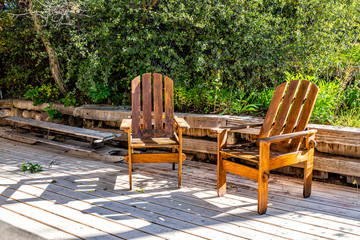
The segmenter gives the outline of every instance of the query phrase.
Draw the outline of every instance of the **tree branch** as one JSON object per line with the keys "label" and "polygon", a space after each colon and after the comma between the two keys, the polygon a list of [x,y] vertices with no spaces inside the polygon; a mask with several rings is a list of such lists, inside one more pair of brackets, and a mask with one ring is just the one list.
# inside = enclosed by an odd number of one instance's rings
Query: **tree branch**
{"label": "tree branch", "polygon": [[143,7],[145,11],[146,9],[146,11],[143,16],[141,21],[143,25],[145,25],[149,11],[158,1],[159,0],[154,0],[154,1],[150,3],[148,7],[146,7],[146,0],[143,0]]}
{"label": "tree branch", "polygon": [[67,91],[66,92],[65,84],[61,76],[60,65],[57,57],[56,54],[51,46],[50,42],[47,36],[43,34],[43,32],[41,28],[40,22],[33,10],[33,1],[31,0],[29,2],[29,13],[34,22],[34,26],[36,31],[39,35],[45,47],[48,54],[49,60],[50,69],[55,82],[59,88],[60,92],[64,95],[66,95]]}

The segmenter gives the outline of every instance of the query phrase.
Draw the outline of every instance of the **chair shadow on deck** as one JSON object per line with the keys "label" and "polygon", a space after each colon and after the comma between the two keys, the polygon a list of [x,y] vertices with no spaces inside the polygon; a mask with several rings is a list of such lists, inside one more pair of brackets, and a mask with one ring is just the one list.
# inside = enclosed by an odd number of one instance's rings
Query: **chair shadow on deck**
{"label": "chair shadow on deck", "polygon": [[[233,188],[229,185],[229,194],[222,198],[216,196],[216,177],[212,177],[217,165],[212,165],[215,169],[212,173],[205,169],[193,167],[189,168],[184,161],[184,186],[181,190],[177,188],[177,171],[173,171],[171,164],[154,164],[150,169],[148,165],[136,164],[133,174],[134,180],[134,190],[128,190],[128,178],[127,165],[123,163],[119,164],[99,165],[94,161],[82,160],[84,165],[72,164],[59,162],[50,168],[45,167],[43,172],[35,174],[21,173],[18,168],[2,173],[3,188],[1,205],[4,206],[19,202],[14,198],[31,205],[40,201],[53,201],[54,205],[50,210],[56,214],[73,217],[77,221],[82,218],[93,217],[109,224],[130,226],[127,230],[122,231],[114,229],[113,234],[132,239],[142,236],[144,232],[153,233],[163,236],[174,231],[192,232],[194,228],[203,228],[210,232],[225,229],[221,234],[233,236],[250,235],[257,231],[261,233],[263,226],[267,226],[267,217],[281,217],[267,231],[273,233],[281,230],[288,220],[281,216],[289,213],[295,214],[297,210],[307,210],[307,204],[294,207],[292,213],[290,208],[279,209],[281,199],[287,199],[283,191],[280,196],[270,195],[276,199],[274,208],[269,204],[269,213],[261,216],[256,211],[257,199],[256,183],[248,184],[249,180],[229,177],[229,183],[238,180]],[[79,209],[80,213],[71,208],[74,201],[82,203],[83,208]],[[99,236],[90,237],[86,239],[98,238]],[[305,216],[299,213],[298,218]],[[22,175],[20,182],[16,181]],[[348,219],[354,219],[349,214]],[[31,194],[24,195],[23,191]],[[339,215],[328,213],[332,216]],[[105,240],[107,235],[103,234]],[[202,174],[206,172],[210,175]]]}

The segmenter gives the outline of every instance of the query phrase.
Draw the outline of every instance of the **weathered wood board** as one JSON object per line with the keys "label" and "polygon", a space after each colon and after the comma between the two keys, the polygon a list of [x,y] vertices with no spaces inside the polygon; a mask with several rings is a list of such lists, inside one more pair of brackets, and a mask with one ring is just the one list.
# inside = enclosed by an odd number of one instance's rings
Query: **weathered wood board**
{"label": "weathered wood board", "polygon": [[[147,165],[137,164],[134,174],[134,191],[127,190],[128,185],[127,164],[111,164],[71,156],[61,151],[40,146],[31,146],[6,140],[0,138],[0,219],[46,239],[248,239],[276,239],[285,240],[332,239],[336,240],[360,238],[360,200],[356,189],[343,186],[338,186],[314,181],[312,196],[306,199],[302,199],[302,180],[272,175],[269,184],[269,194],[270,202],[268,212],[260,217],[256,211],[256,182],[230,174],[228,176],[229,185],[228,194],[221,198],[216,196],[216,165],[184,160],[183,189],[176,189],[177,171],[171,171],[171,164],[153,164],[150,169]],[[19,166],[24,160],[44,166],[44,171],[34,174],[24,173],[19,170]]]}
{"label": "weathered wood board", "polygon": [[108,140],[113,138],[117,136],[114,134],[106,132],[102,132],[89,129],[80,128],[64,125],[48,122],[39,121],[31,119],[29,119],[18,117],[8,117],[7,120],[13,122],[21,124],[26,125],[52,130],[59,132],[73,134],[79,136],[88,137],[96,139],[104,140]]}
{"label": "weathered wood board", "polygon": [[[14,99],[13,101],[12,99],[12,106],[19,109],[25,110],[44,111],[46,110],[44,109],[50,106],[49,103],[45,103],[35,106],[34,106],[32,101],[30,101]],[[66,107],[62,104],[57,103],[53,103],[53,108],[57,110],[63,114],[69,115],[73,115],[74,110],[75,108],[74,106],[70,106]]]}
{"label": "weathered wood board", "polygon": [[[360,128],[351,128],[313,124],[308,124],[309,128],[318,130],[316,136],[317,146],[316,148],[318,152],[328,153],[339,156],[329,157],[318,157],[318,169],[335,169],[337,173],[341,174],[352,172],[357,172],[360,156]],[[175,113],[176,116],[184,118],[191,126],[190,130],[185,131],[184,135],[184,150],[194,152],[209,154],[213,154],[215,149],[210,140],[216,136],[208,129],[224,126],[231,124],[260,123],[264,120],[258,117],[246,116],[210,115]],[[100,126],[102,122],[107,125],[115,128],[119,127],[122,119],[130,117],[131,111],[118,107],[98,105],[87,105],[75,108],[73,114],[88,121],[100,121],[97,126]],[[38,106],[35,108],[31,107],[32,101],[14,100],[0,100],[0,108],[6,109],[2,113],[6,115],[17,116],[21,116],[24,109],[42,110]],[[234,143],[241,139],[256,140],[260,128],[256,129],[245,129],[231,135],[230,143]],[[127,141],[125,133],[124,136],[120,136],[114,139],[121,141]],[[6,123],[4,119],[0,118],[0,124],[5,125]],[[21,107],[22,110],[13,106],[14,101],[17,107]],[[107,129],[97,128],[101,131],[107,131]],[[337,168],[333,168],[331,164],[336,164]],[[192,139],[188,137],[199,137]],[[115,129],[110,131],[118,132]],[[344,167],[344,172],[340,169]]]}
{"label": "weathered wood board", "polygon": [[69,149],[86,152],[93,152],[96,150],[88,148],[74,145],[67,144],[50,140],[48,139],[38,137],[20,133],[13,131],[7,131],[4,133],[6,134],[1,136],[9,139],[12,140],[20,139],[18,140],[25,143],[27,142],[31,142],[31,144],[35,143],[40,142]]}

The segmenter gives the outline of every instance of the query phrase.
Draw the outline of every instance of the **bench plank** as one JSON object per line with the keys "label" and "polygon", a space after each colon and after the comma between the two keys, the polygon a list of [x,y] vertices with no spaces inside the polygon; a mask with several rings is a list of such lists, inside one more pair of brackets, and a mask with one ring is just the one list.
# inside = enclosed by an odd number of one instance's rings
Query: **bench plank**
{"label": "bench plank", "polygon": [[35,141],[36,142],[40,142],[44,143],[61,147],[69,149],[81,151],[86,152],[93,152],[96,150],[79,146],[72,145],[54,141],[43,138],[30,135],[28,135],[13,131],[6,131],[5,133],[9,134],[7,135],[12,135]]}
{"label": "bench plank", "polygon": [[117,134],[110,133],[87,129],[75,127],[59,124],[49,122],[45,122],[32,119],[28,119],[20,117],[7,117],[6,119],[10,121],[26,125],[38,127],[55,131],[65,133],[67,133],[79,136],[88,137],[95,139],[98,139],[103,141],[108,140],[114,138],[118,136]]}

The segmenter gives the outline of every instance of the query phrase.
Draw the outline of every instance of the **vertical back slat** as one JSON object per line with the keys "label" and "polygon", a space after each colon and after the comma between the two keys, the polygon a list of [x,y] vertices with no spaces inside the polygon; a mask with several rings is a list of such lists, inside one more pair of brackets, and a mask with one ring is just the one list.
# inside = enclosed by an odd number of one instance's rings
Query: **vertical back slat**
{"label": "vertical back slat", "polygon": [[173,81],[169,78],[166,76],[164,76],[165,96],[165,133],[168,137],[169,136],[173,135],[173,119],[174,115],[173,104]]}
{"label": "vertical back slat", "polygon": [[277,113],[280,104],[284,94],[285,89],[286,91],[287,82],[285,82],[277,87],[274,93],[274,95],[269,107],[269,108],[265,117],[263,125],[260,131],[259,138],[260,139],[261,138],[268,137]]}
{"label": "vertical back slat", "polygon": [[142,75],[142,103],[143,123],[143,128],[142,132],[144,137],[148,137],[148,136],[152,135],[152,103],[151,84],[151,73],[147,73]]}
{"label": "vertical back slat", "polygon": [[[304,131],[310,119],[311,114],[316,101],[317,95],[319,90],[317,86],[315,84],[311,84],[311,86],[305,102],[300,115],[298,123],[296,127],[295,132]],[[290,149],[291,151],[298,150],[300,146],[301,141],[300,137],[296,139],[292,139],[291,143],[290,144]]]}
{"label": "vertical back slat", "polygon": [[132,82],[132,132],[134,137],[138,137],[141,135],[140,124],[140,76],[137,76]]}
{"label": "vertical back slat", "polygon": [[283,134],[293,132],[295,125],[300,114],[300,111],[305,99],[309,88],[310,82],[305,80],[302,80],[300,85],[290,112],[289,115],[289,117],[286,123],[286,125],[284,129]]}
{"label": "vertical back slat", "polygon": [[153,76],[153,86],[154,106],[154,122],[155,136],[161,136],[163,133],[163,96],[162,98],[163,90],[162,79],[162,75],[158,73],[154,73]]}
{"label": "vertical back slat", "polygon": [[274,126],[271,131],[269,135],[270,136],[279,135],[281,132],[283,128],[285,122],[288,116],[289,111],[294,99],[295,94],[297,89],[300,82],[299,80],[295,80],[290,82],[286,92],[282,103],[279,111],[276,118]]}

